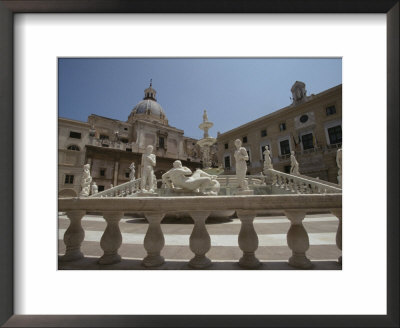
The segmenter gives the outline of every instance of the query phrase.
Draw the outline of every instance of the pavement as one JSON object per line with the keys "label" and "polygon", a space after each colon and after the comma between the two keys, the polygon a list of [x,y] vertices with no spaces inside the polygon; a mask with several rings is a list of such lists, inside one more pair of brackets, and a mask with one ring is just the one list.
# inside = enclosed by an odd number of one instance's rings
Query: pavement
{"label": "pavement", "polygon": [[[143,242],[148,226],[146,219],[142,218],[125,217],[119,222],[123,241],[119,253],[123,259],[121,263],[106,266],[97,264],[98,258],[102,256],[103,252],[100,246],[100,239],[105,229],[106,224],[103,218],[97,215],[86,215],[82,220],[82,225],[85,231],[85,239],[82,244],[82,251],[85,255],[85,259],[67,263],[59,262],[59,269],[74,270],[97,270],[101,269],[116,270],[128,270],[145,269],[141,264],[141,260],[147,255],[143,246]],[[256,252],[256,256],[262,263],[259,269],[272,270],[294,270],[286,262],[292,254],[286,243],[286,234],[290,226],[288,219],[283,216],[255,217],[254,226],[259,238],[259,246]],[[309,235],[310,247],[306,256],[314,263],[313,270],[341,270],[341,266],[336,262],[342,252],[337,248],[335,239],[339,219],[329,214],[312,214],[305,217],[303,224]],[[205,222],[211,238],[211,248],[207,255],[213,262],[210,270],[236,270],[241,269],[237,263],[243,253],[238,246],[238,236],[241,224],[240,220],[236,218],[224,219],[214,219],[210,218]],[[194,256],[189,247],[189,238],[193,228],[193,222],[191,218],[164,218],[161,224],[165,239],[165,246],[160,254],[167,260],[158,270],[165,270],[174,269],[179,270],[190,269],[186,263]],[[59,255],[63,255],[65,251],[63,236],[69,224],[69,219],[64,215],[59,215],[59,236],[58,251]]]}

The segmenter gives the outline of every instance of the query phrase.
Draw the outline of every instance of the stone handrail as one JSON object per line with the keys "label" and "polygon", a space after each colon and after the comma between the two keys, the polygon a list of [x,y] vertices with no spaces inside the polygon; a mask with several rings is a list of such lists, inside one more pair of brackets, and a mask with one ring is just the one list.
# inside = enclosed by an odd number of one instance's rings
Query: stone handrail
{"label": "stone handrail", "polygon": [[342,189],[342,188],[339,184],[331,182],[321,179],[319,179],[302,174],[300,174],[300,178],[301,177],[314,182],[323,184],[337,188]]}
{"label": "stone handrail", "polygon": [[[238,179],[237,181],[236,175],[219,175],[216,180],[220,183],[221,187],[237,187],[238,185]],[[255,185],[259,185],[266,182],[265,181],[266,177],[261,175],[246,175],[246,179],[248,182],[248,186]]]}
{"label": "stone handrail", "polygon": [[292,251],[292,255],[288,260],[289,264],[297,268],[310,268],[312,264],[306,255],[309,245],[309,236],[302,223],[307,212],[314,211],[330,211],[340,220],[336,236],[337,247],[341,250],[342,223],[342,194],[312,194],[310,195],[277,195],[245,196],[219,196],[215,197],[201,196],[125,198],[121,197],[103,198],[64,198],[58,200],[59,210],[65,212],[70,220],[70,224],[64,235],[66,251],[59,261],[74,261],[84,257],[81,247],[85,234],[81,222],[83,216],[88,212],[100,212],[108,224],[99,243],[104,253],[99,260],[99,264],[112,264],[121,261],[118,251],[123,241],[119,223],[125,213],[139,213],[145,216],[149,224],[143,243],[148,255],[142,261],[143,266],[148,267],[161,266],[164,262],[164,258],[160,255],[165,243],[161,222],[166,213],[189,213],[195,223],[189,241],[190,250],[194,253],[194,257],[189,261],[189,265],[194,268],[205,268],[212,264],[211,260],[205,255],[211,249],[211,239],[206,227],[205,222],[211,211],[217,211],[234,210],[241,222],[241,227],[238,237],[238,246],[244,254],[239,261],[239,265],[244,268],[257,268],[261,263],[254,254],[258,247],[258,236],[254,228],[253,222],[257,215],[267,210],[282,211],[290,222],[291,226],[287,233],[288,246]]}
{"label": "stone handrail", "polygon": [[133,181],[129,181],[125,183],[115,186],[112,188],[91,195],[89,198],[108,197],[125,197],[130,195],[136,192],[140,187],[140,178]]}
{"label": "stone handrail", "polygon": [[307,177],[288,174],[272,169],[267,169],[266,176],[270,179],[270,183],[274,186],[294,193],[307,194],[335,193],[341,193],[342,189],[338,187],[334,187],[330,185],[318,181],[307,179]]}

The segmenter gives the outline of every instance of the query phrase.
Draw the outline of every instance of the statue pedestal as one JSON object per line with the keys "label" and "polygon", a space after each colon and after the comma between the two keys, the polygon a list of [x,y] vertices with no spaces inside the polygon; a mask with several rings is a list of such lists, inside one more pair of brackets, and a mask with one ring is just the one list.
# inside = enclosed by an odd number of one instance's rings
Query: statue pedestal
{"label": "statue pedestal", "polygon": [[250,190],[239,190],[234,194],[237,195],[254,195],[254,191],[249,189]]}

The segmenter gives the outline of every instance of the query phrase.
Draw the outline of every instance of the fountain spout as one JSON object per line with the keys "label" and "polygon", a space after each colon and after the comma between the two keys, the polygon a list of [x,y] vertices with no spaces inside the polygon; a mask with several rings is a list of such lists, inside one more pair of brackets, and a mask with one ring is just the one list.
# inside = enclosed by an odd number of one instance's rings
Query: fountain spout
{"label": "fountain spout", "polygon": [[214,125],[212,122],[208,121],[208,117],[207,112],[208,111],[204,110],[203,117],[203,121],[199,126],[200,129],[204,131],[203,138],[196,143],[200,146],[200,147],[202,154],[203,166],[204,170],[211,167],[211,146],[215,144],[216,140],[216,139],[209,136],[208,130]]}

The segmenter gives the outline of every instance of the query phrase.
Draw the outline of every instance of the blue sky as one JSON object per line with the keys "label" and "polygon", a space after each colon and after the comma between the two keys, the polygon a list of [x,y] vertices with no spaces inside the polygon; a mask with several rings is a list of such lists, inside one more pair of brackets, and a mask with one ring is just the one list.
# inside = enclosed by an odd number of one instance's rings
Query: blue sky
{"label": "blue sky", "polygon": [[222,133],[262,116],[289,105],[291,94],[290,89],[296,80],[305,82],[308,94],[315,94],[342,83],[342,59],[291,59],[287,58],[277,59],[220,59],[212,58],[208,59],[118,58],[95,59],[61,58],[59,62],[59,116],[87,122],[90,113],[126,121],[132,109],[144,96],[144,89],[148,87],[151,78],[153,82],[153,87],[157,92],[157,100],[162,106],[171,125],[184,130],[186,136],[202,138],[202,131],[197,127],[202,121],[203,110],[207,109],[209,121],[214,122],[214,127],[209,131],[210,135],[216,137],[218,130]]}

